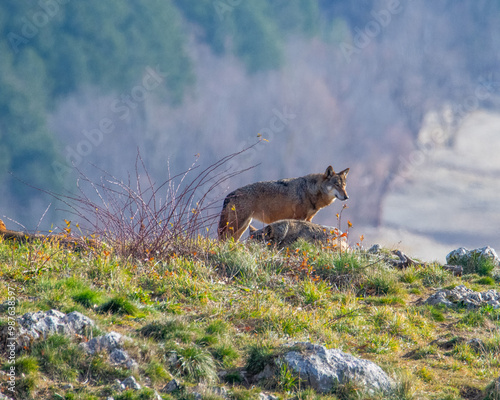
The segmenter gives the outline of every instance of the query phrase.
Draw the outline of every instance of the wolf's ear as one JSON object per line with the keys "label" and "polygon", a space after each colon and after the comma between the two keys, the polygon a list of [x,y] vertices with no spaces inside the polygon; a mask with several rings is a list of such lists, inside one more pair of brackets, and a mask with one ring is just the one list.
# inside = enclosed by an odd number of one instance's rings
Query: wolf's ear
{"label": "wolf's ear", "polygon": [[349,168],[346,168],[346,169],[338,173],[338,175],[343,175],[345,178],[348,174],[349,170]]}
{"label": "wolf's ear", "polygon": [[324,177],[327,179],[331,178],[334,174],[335,176],[335,172],[332,167],[333,166],[328,166],[328,167],[325,172]]}

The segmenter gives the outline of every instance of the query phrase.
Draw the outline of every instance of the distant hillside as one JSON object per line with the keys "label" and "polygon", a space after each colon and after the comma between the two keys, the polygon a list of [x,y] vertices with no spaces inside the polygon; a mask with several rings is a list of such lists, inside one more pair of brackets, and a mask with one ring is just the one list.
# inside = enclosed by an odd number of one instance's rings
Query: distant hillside
{"label": "distant hillside", "polygon": [[[202,167],[255,142],[259,136],[265,139],[255,150],[231,164],[233,170],[257,166],[218,188],[219,203],[226,192],[251,181],[284,178],[324,171],[331,164],[337,171],[350,166],[348,216],[355,226],[378,226],[386,221],[384,198],[400,168],[418,145],[417,139],[427,114],[450,104],[450,120],[459,122],[469,110],[499,109],[497,88],[498,42],[500,35],[500,3],[464,1],[334,1],[215,1],[210,0],[67,2],[49,15],[40,5],[9,0],[0,5],[0,30],[9,41],[1,41],[0,79],[0,181],[4,192],[0,199],[0,215],[17,220],[31,230],[52,201],[53,205],[39,228],[47,229],[67,216],[57,210],[65,207],[30,186],[64,193],[77,191],[75,166],[95,182],[100,182],[104,170],[125,181],[134,170],[138,147],[155,182],[189,168],[199,154]],[[10,32],[21,35],[36,16],[45,22],[33,37],[16,42]],[[317,214],[318,222],[335,226],[338,204]]]}
{"label": "distant hillside", "polygon": [[[419,137],[420,150],[408,158],[408,163],[389,191],[384,202],[382,225],[395,229],[402,229],[418,235],[423,235],[451,248],[457,245],[472,247],[483,247],[488,245],[500,251],[500,239],[498,235],[498,226],[500,226],[500,163],[497,153],[500,148],[500,114],[478,111],[466,116],[454,132],[442,132],[445,139],[440,143],[428,139],[439,128],[436,124],[436,114],[430,115]],[[404,244],[411,247],[407,240]]]}

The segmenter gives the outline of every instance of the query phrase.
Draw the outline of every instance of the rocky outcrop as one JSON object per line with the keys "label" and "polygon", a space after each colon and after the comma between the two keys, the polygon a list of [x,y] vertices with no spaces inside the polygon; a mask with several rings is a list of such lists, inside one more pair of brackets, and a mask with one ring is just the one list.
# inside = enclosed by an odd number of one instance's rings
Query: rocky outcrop
{"label": "rocky outcrop", "polygon": [[129,369],[134,370],[138,370],[138,363],[133,359],[129,355],[123,348],[123,344],[126,339],[124,336],[116,332],[110,332],[102,336],[99,336],[85,343],[80,344],[84,350],[91,354],[104,351],[108,353],[110,362],[115,365],[122,365]]}
{"label": "rocky outcrop", "polygon": [[336,390],[338,386],[352,383],[363,386],[367,392],[390,392],[393,388],[395,382],[377,365],[370,361],[358,358],[337,349],[328,349],[321,345],[305,342],[300,342],[283,346],[274,359],[270,360],[258,374],[253,377],[254,382],[262,379],[268,380],[274,375],[278,365],[285,363],[293,372],[299,376],[302,382],[320,393],[329,393]]}
{"label": "rocky outcrop", "polygon": [[464,306],[468,308],[477,308],[486,305],[490,305],[495,309],[500,308],[500,293],[494,290],[490,290],[483,292],[476,292],[462,285],[461,285],[449,290],[444,289],[438,291],[427,299],[425,303],[430,305],[437,306],[442,305],[447,307],[460,306]]}
{"label": "rocky outcrop", "polygon": [[500,264],[500,260],[497,255],[494,249],[488,246],[485,247],[469,250],[465,248],[461,247],[452,251],[446,256],[446,260],[447,264],[452,265],[460,265],[464,267],[464,273],[472,273],[476,272],[473,266],[483,259],[492,261],[497,268]]}
{"label": "rocky outcrop", "polygon": [[284,355],[283,360],[297,373],[304,379],[318,392],[324,393],[332,391],[337,385],[341,385],[352,382],[363,385],[370,391],[388,392],[392,390],[394,383],[390,377],[377,365],[370,361],[358,358],[337,349],[328,349],[320,345],[309,343],[296,343],[294,347],[298,346],[301,350],[292,350]]}
{"label": "rocky outcrop", "polygon": [[30,346],[35,341],[47,338],[50,334],[73,335],[77,334],[86,335],[94,325],[93,321],[79,312],[75,311],[68,314],[65,314],[57,310],[50,310],[45,312],[41,311],[35,312],[29,312],[18,318],[15,333],[15,338],[14,342],[17,349]]}

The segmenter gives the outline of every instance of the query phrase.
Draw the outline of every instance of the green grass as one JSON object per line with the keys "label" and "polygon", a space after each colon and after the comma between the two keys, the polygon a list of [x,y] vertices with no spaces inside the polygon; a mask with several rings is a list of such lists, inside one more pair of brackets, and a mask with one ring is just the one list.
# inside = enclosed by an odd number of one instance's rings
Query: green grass
{"label": "green grass", "polygon": [[463,269],[464,274],[472,274],[476,273],[482,276],[489,276],[493,271],[496,267],[496,263],[492,260],[488,258],[478,256],[472,257],[466,262],[462,263]]}
{"label": "green grass", "polygon": [[90,289],[85,289],[80,291],[71,298],[76,302],[87,308],[93,307],[99,305],[101,302],[102,295],[98,292],[94,290]]}
{"label": "green grass", "polygon": [[[161,396],[171,400],[195,398],[190,389],[200,383],[226,387],[233,399],[256,399],[261,391],[270,390],[282,398],[313,399],[430,399],[459,398],[464,387],[482,388],[491,397],[488,387],[498,375],[500,364],[500,311],[488,306],[475,310],[437,308],[422,303],[437,289],[464,284],[476,290],[500,289],[490,272],[482,275],[480,264],[473,272],[458,279],[435,263],[423,267],[395,270],[380,260],[359,251],[340,253],[307,243],[279,251],[262,246],[200,239],[195,250],[159,259],[121,258],[108,249],[78,253],[44,244],[17,244],[0,242],[0,277],[5,284],[0,289],[0,304],[8,298],[7,285],[17,288],[16,314],[54,308],[64,312],[78,310],[96,322],[94,331],[71,337],[54,335],[20,351],[14,363],[19,374],[16,385],[22,398],[47,400],[60,397],[74,400],[113,397],[117,399],[148,399],[174,377],[184,386],[182,390]],[[285,364],[273,364],[274,375],[266,382],[250,382],[249,378],[261,372],[282,350],[281,345],[301,341],[319,343],[374,361],[396,378],[396,390],[390,397],[367,393],[355,384],[341,385],[329,394],[316,394]],[[117,331],[131,338],[124,348],[140,365],[134,372],[111,364],[105,352],[88,355],[78,343],[110,331]],[[145,389],[138,392],[113,390],[114,379],[122,380],[132,374]],[[466,344],[469,338],[479,338],[481,347]],[[3,353],[0,363],[5,372],[10,365]],[[76,387],[73,391],[60,389],[67,382]],[[203,398],[221,398],[217,394],[203,392]],[[5,314],[0,324],[0,331],[8,326]]]}
{"label": "green grass", "polygon": [[196,382],[214,383],[217,379],[217,373],[215,361],[212,355],[204,348],[194,345],[187,345],[187,346],[180,348],[175,351],[177,359],[176,366],[181,375],[189,381]]}
{"label": "green grass", "polygon": [[130,301],[124,297],[119,295],[120,296],[116,296],[102,304],[99,308],[99,312],[104,313],[116,314],[121,315],[127,315],[134,316],[138,314],[138,310],[137,306]]}

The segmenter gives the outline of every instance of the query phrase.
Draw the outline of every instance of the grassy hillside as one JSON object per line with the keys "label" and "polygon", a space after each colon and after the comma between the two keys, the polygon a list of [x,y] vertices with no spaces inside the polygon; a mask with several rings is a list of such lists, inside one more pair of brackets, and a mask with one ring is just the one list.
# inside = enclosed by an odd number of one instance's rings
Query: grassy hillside
{"label": "grassy hillside", "polygon": [[[258,244],[226,243],[199,238],[184,250],[159,259],[153,254],[135,257],[118,255],[111,247],[79,252],[43,242],[26,244],[0,242],[0,261],[2,326],[8,325],[6,300],[14,294],[16,298],[15,316],[31,311],[56,309],[65,313],[76,310],[92,319],[97,324],[88,337],[69,337],[56,335],[27,347],[16,355],[16,390],[18,399],[105,399],[111,396],[116,400],[154,399],[154,389],[165,399],[194,399],[193,389],[202,394],[203,399],[220,399],[221,395],[206,388],[224,386],[232,399],[254,399],[261,391],[271,392],[281,398],[330,399],[385,398],[366,394],[356,387],[341,387],[329,395],[317,395],[284,367],[262,386],[247,384],[248,371],[258,372],[264,360],[284,343],[309,340],[376,362],[399,383],[394,399],[460,399],[485,398],[482,392],[500,373],[500,310],[486,307],[476,310],[435,308],[422,302],[438,288],[449,288],[462,284],[475,290],[499,289],[498,282],[485,271],[483,276],[475,274],[455,277],[436,264],[397,270],[389,266],[382,255],[370,255],[358,248],[341,254],[332,248],[321,248],[305,243],[283,251],[269,250]],[[124,347],[140,366],[133,372],[110,364],[105,353],[86,354],[77,343],[111,331],[118,332],[132,338]],[[117,391],[115,379],[122,380],[132,374],[143,387],[140,391]],[[160,391],[173,377],[182,384],[181,389],[167,394]],[[10,365],[4,348],[1,358],[2,370],[8,372]],[[473,337],[483,344],[478,348],[466,343]],[[0,378],[6,396],[7,377],[4,373]]]}

